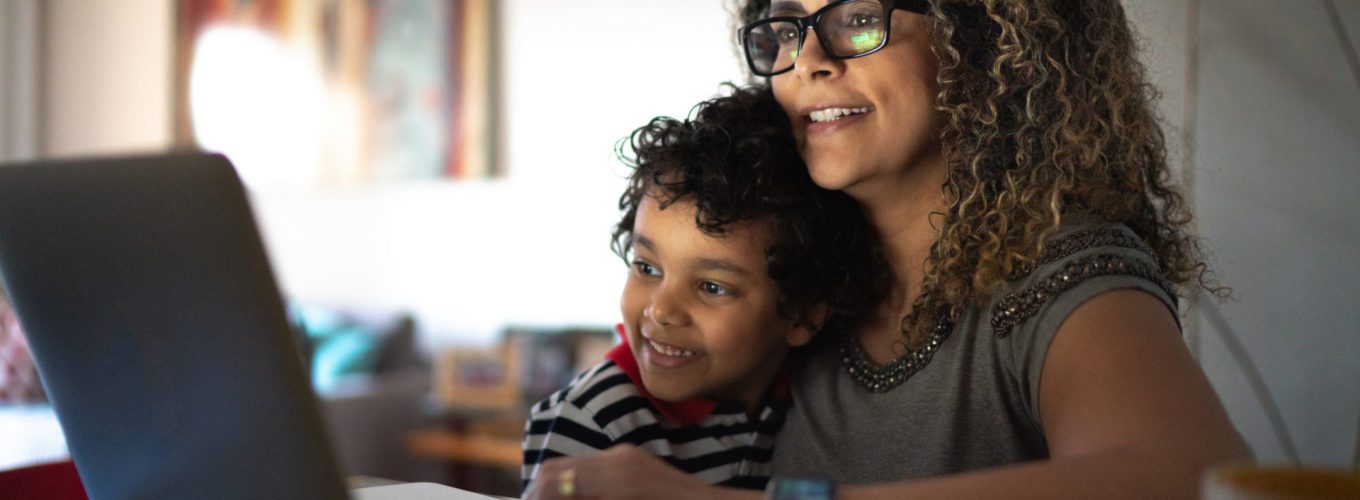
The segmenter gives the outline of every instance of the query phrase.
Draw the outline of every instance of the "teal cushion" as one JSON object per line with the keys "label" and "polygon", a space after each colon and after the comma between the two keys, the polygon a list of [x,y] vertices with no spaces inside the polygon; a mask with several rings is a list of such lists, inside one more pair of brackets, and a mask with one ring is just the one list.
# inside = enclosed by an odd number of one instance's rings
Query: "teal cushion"
{"label": "teal cushion", "polygon": [[375,372],[381,355],[381,343],[380,334],[326,308],[294,306],[294,316],[309,345],[311,354],[310,365],[313,384],[317,391],[326,392],[334,388],[338,381],[347,376],[356,375],[370,375]]}

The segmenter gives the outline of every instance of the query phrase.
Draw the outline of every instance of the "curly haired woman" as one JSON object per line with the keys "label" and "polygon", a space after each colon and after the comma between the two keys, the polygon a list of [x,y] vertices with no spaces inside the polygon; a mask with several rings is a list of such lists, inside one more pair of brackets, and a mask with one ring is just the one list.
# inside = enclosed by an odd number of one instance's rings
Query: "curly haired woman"
{"label": "curly haired woman", "polygon": [[[847,193],[864,207],[883,240],[894,285],[876,314],[841,344],[812,352],[792,381],[794,405],[774,447],[770,498],[1194,498],[1202,472],[1214,463],[1248,456],[1219,401],[1180,338],[1176,295],[1213,287],[1187,226],[1191,218],[1170,182],[1164,140],[1152,108],[1157,92],[1147,83],[1128,21],[1118,0],[774,0],[743,0],[740,43],[754,74],[765,77],[789,117],[800,153],[818,185]],[[587,497],[758,498],[757,493],[714,489],[626,448],[552,464],[554,471],[569,472],[576,494]]]}

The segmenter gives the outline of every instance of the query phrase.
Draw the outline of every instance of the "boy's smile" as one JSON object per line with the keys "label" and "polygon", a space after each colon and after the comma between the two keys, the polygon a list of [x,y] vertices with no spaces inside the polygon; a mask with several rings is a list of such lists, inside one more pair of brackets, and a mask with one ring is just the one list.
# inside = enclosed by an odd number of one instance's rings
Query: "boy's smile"
{"label": "boy's smile", "polygon": [[681,199],[662,209],[655,196],[648,195],[640,202],[633,229],[630,272],[622,295],[621,308],[629,343],[640,369],[645,387],[655,398],[669,402],[701,397],[739,401],[752,410],[770,385],[789,347],[805,344],[812,334],[776,313],[780,292],[766,270],[766,253],[771,239],[769,223],[759,220],[728,223],[722,236],[705,235],[696,225],[693,199]]}
{"label": "boy's smile", "polygon": [[665,368],[678,368],[696,360],[702,354],[697,352],[659,342],[650,338],[644,329],[641,337],[647,340],[643,343],[645,347],[643,356],[649,363]]}

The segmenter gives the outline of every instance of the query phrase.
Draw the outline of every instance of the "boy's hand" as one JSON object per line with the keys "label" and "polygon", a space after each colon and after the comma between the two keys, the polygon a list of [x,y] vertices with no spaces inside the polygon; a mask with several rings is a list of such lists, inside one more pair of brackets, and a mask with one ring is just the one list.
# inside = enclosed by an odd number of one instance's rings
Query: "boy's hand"
{"label": "boy's hand", "polygon": [[523,498],[527,500],[540,500],[569,498],[582,499],[683,499],[702,498],[713,500],[725,498],[740,499],[760,499],[760,492],[747,492],[716,487],[705,483],[677,469],[630,444],[620,444],[594,455],[555,458],[542,463],[538,475]]}

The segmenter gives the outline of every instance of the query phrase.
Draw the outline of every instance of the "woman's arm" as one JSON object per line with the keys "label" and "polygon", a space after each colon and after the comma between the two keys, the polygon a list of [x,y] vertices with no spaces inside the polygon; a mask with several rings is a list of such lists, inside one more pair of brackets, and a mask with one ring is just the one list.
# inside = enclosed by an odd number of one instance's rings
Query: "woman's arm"
{"label": "woman's arm", "polygon": [[882,498],[886,496],[998,498],[1196,498],[1202,473],[1211,464],[1249,456],[1207,380],[1181,340],[1175,318],[1161,301],[1143,291],[1118,290],[1098,295],[1077,308],[1061,325],[1048,351],[1040,381],[1039,404],[1051,460],[912,482],[843,488],[841,498]]}
{"label": "woman's arm", "polygon": [[[1050,460],[922,480],[840,487],[837,498],[849,500],[888,498],[1196,498],[1202,473],[1213,463],[1248,457],[1248,451],[1232,427],[1213,390],[1181,340],[1174,317],[1161,301],[1143,291],[1119,290],[1098,295],[1077,308],[1060,327],[1048,351],[1040,383],[1040,413],[1050,450]],[[539,479],[554,478],[571,468],[579,498],[652,498],[759,499],[761,493],[718,488],[705,484],[632,447],[615,447],[600,455],[547,462]],[[557,498],[554,481],[543,481],[525,498]]]}

